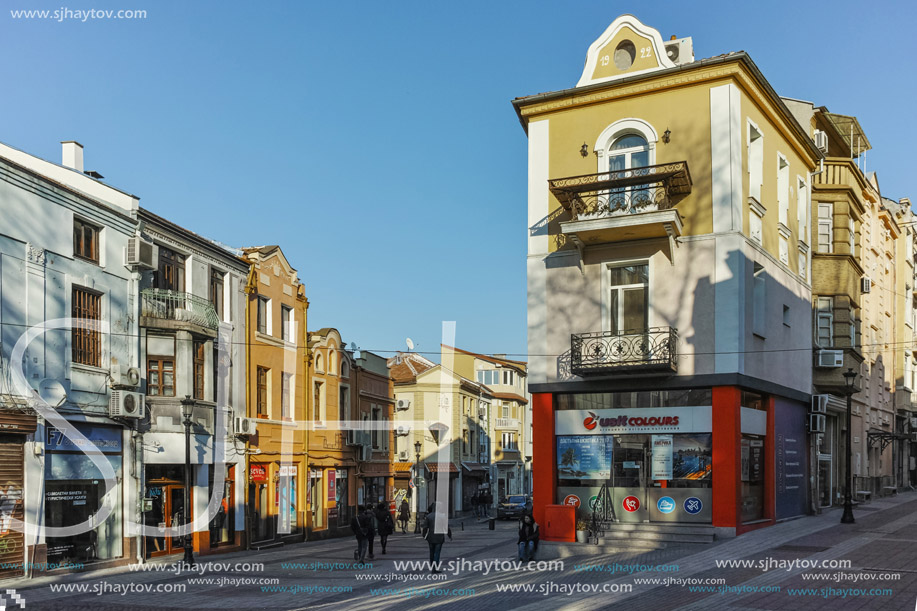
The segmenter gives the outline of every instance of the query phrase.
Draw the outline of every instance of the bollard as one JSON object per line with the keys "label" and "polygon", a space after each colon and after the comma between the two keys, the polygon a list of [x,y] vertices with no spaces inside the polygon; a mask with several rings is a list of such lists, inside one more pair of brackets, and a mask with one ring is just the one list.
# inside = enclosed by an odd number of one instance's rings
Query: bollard
{"label": "bollard", "polygon": [[495,520],[494,518],[490,518],[489,521],[489,527],[488,525],[489,530],[495,530]]}
{"label": "bollard", "polygon": [[463,521],[459,524],[461,524],[461,530],[464,531],[464,523]]}

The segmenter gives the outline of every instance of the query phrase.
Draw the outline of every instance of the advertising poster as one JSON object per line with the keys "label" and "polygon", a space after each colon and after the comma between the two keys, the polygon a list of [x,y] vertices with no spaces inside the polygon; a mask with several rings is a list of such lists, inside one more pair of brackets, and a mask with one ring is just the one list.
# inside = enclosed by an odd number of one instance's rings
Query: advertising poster
{"label": "advertising poster", "polygon": [[675,436],[673,442],[673,479],[706,480],[712,478],[712,434],[681,435]]}
{"label": "advertising poster", "polygon": [[335,499],[336,497],[335,493],[336,479],[336,470],[333,469],[329,470],[327,475],[328,479],[328,499]]}
{"label": "advertising poster", "polygon": [[599,480],[609,479],[611,472],[613,445],[613,436],[557,436],[558,475],[560,479]]}
{"label": "advertising poster", "polygon": [[652,435],[652,480],[670,480],[673,476],[673,435]]}

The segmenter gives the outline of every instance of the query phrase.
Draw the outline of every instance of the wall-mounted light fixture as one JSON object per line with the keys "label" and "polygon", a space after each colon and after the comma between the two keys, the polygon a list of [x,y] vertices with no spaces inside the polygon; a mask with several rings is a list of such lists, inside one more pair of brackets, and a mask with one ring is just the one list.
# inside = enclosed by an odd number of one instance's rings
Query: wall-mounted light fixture
{"label": "wall-mounted light fixture", "polygon": [[671,131],[667,128],[663,134],[662,139],[664,143],[668,144],[670,140]]}
{"label": "wall-mounted light fixture", "polygon": [[586,157],[588,156],[588,147],[586,143],[584,142],[579,152],[580,152],[581,156],[585,158]]}

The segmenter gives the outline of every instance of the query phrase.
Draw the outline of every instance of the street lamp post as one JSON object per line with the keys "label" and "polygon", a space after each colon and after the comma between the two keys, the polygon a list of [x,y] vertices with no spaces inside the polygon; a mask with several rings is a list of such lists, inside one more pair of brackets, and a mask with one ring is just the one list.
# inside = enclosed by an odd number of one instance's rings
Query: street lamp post
{"label": "street lamp post", "polygon": [[[184,502],[183,513],[184,523],[186,527],[190,527],[190,514],[191,492],[190,486],[191,474],[190,451],[191,446],[190,441],[193,409],[196,401],[186,394],[185,398],[180,401],[182,406],[183,423],[185,428],[185,453],[184,476]],[[184,555],[183,562],[193,566],[194,562],[192,543],[192,536],[189,531],[184,537]]]}
{"label": "street lamp post", "polygon": [[421,442],[417,441],[414,445],[416,459],[414,472],[415,480],[415,528],[414,533],[417,534],[421,533],[420,526],[419,516],[420,512],[420,501],[419,497],[420,493],[419,479],[420,469],[420,457],[422,446]]}
{"label": "street lamp post", "polygon": [[852,498],[852,447],[851,443],[852,425],[852,396],[854,393],[854,385],[858,374],[851,368],[843,374],[845,381],[845,389],[847,405],[846,422],[846,460],[845,479],[846,487],[843,514],[841,518],[841,523],[848,524],[856,523],[853,513]]}

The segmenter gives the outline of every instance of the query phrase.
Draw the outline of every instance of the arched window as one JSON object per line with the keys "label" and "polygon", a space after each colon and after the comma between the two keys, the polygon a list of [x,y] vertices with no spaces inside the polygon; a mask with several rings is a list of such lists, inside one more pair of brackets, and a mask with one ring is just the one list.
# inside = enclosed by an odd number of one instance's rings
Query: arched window
{"label": "arched window", "polygon": [[321,352],[317,352],[315,358],[315,370],[322,372],[324,371],[323,364],[323,357]]}
{"label": "arched window", "polygon": [[348,363],[346,359],[342,359],[341,367],[341,371],[340,373],[341,377],[349,377],[349,368]]}
{"label": "arched window", "polygon": [[616,171],[649,166],[649,145],[646,139],[636,134],[626,134],[615,139],[609,148],[608,155],[608,171]]}
{"label": "arched window", "polygon": [[332,374],[332,375],[336,373],[336,352],[332,349],[329,354],[329,362],[328,373]]}

